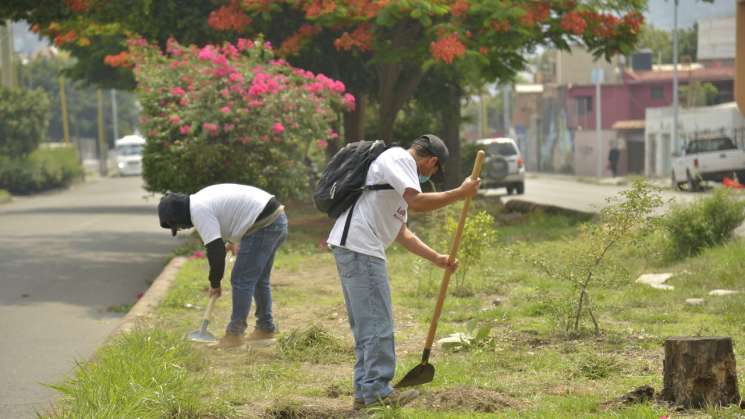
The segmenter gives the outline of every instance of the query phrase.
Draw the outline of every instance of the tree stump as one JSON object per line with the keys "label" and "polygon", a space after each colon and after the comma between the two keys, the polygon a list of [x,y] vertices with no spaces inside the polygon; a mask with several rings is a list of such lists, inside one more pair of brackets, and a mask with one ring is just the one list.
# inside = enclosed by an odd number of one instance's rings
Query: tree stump
{"label": "tree stump", "polygon": [[662,399],[687,408],[701,408],[707,406],[726,406],[730,404],[736,404],[740,402],[736,372],[736,363],[733,351],[733,345],[731,337],[672,337],[665,340],[664,379],[664,388],[661,395]]}

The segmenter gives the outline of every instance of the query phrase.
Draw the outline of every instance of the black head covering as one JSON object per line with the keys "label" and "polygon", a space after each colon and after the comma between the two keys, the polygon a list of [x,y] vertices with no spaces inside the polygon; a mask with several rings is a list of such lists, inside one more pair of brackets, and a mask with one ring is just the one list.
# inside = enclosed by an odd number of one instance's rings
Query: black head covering
{"label": "black head covering", "polygon": [[193,226],[190,215],[190,206],[189,195],[178,193],[167,193],[160,201],[158,208],[158,212],[161,228],[171,229],[172,236],[176,236],[178,228],[189,228]]}

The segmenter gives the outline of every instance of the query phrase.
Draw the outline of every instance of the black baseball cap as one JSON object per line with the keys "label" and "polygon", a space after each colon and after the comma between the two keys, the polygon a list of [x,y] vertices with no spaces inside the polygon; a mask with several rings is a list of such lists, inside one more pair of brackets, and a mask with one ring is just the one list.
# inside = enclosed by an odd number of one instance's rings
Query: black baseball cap
{"label": "black baseball cap", "polygon": [[414,140],[413,145],[417,145],[421,147],[432,155],[438,158],[438,167],[439,169],[436,175],[439,179],[444,176],[444,165],[449,157],[449,151],[443,140],[433,134],[425,134]]}
{"label": "black baseball cap", "polygon": [[158,211],[160,227],[171,230],[172,236],[176,236],[178,228],[186,228],[191,227],[190,206],[189,196],[181,193],[168,193],[159,200]]}

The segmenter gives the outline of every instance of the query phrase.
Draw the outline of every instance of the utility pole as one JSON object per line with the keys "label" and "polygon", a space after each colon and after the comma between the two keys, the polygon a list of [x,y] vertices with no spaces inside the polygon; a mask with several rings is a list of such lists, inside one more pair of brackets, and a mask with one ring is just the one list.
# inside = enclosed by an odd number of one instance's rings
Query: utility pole
{"label": "utility pole", "polygon": [[103,105],[103,95],[101,89],[97,88],[96,92],[97,96],[97,118],[98,128],[99,160],[100,176],[106,176],[108,167],[107,162],[108,147],[105,140]]}
{"label": "utility pole", "polygon": [[595,85],[595,101],[596,105],[595,114],[595,124],[597,148],[597,165],[596,172],[599,179],[603,174],[603,153],[602,124],[602,108],[601,87],[604,77],[604,73],[603,69],[598,67],[592,70],[592,78]]}
{"label": "utility pole", "polygon": [[736,61],[735,84],[735,96],[740,112],[745,116],[745,0],[738,0],[736,7],[737,7],[736,18]]}
{"label": "utility pole", "polygon": [[1,77],[0,84],[7,88],[16,88],[13,65],[13,60],[12,58],[14,50],[12,29],[10,20],[6,20],[0,28],[0,67]]}
{"label": "utility pole", "polygon": [[511,87],[508,83],[503,86],[503,122],[505,131],[504,136],[506,137],[510,136],[511,127],[510,108],[510,99]]}
{"label": "utility pole", "polygon": [[[679,0],[674,0],[673,35],[673,122],[672,145],[672,152],[676,154],[679,150],[678,129],[679,108],[678,85],[678,6]],[[671,156],[662,156],[668,162]],[[666,164],[662,166],[666,168]],[[689,91],[690,89],[690,82],[689,84]]]}
{"label": "utility pole", "polygon": [[65,83],[64,79],[61,75],[59,78],[60,100],[61,111],[63,130],[63,134],[64,144],[67,145],[69,144],[69,130],[67,110],[67,103],[66,98]]}
{"label": "utility pole", "polygon": [[480,94],[480,108],[479,113],[480,117],[479,119],[480,125],[479,123],[480,138],[486,138],[488,135],[488,109],[486,100],[488,96],[488,88],[486,93],[482,90]]}
{"label": "utility pole", "polygon": [[112,120],[113,136],[114,140],[119,139],[118,126],[118,114],[117,97],[115,88],[110,90],[112,109]]}

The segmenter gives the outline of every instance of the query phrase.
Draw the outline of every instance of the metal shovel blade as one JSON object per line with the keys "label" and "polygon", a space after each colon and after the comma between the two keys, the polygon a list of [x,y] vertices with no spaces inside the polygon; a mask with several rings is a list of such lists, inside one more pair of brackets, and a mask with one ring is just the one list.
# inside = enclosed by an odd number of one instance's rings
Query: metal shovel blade
{"label": "metal shovel blade", "polygon": [[415,386],[431,382],[434,376],[435,370],[433,365],[428,363],[421,363],[406,374],[394,387],[399,388]]}
{"label": "metal shovel blade", "polygon": [[211,342],[216,342],[217,340],[215,336],[207,330],[208,325],[210,321],[205,319],[203,321],[200,329],[192,332],[187,336],[188,340],[198,342],[210,343]]}

